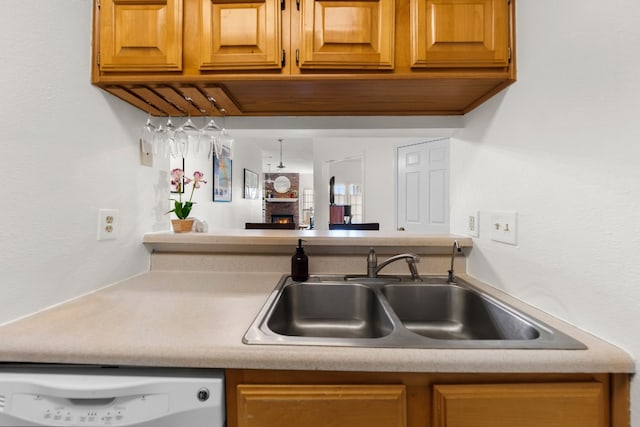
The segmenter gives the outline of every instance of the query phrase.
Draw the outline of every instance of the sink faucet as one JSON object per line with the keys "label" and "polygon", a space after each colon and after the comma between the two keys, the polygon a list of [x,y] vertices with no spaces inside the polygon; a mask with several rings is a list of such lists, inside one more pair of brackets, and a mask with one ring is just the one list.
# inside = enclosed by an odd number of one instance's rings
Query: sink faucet
{"label": "sink faucet", "polygon": [[377,277],[379,271],[391,263],[401,259],[406,259],[407,264],[413,280],[420,281],[422,280],[418,272],[416,264],[421,260],[418,255],[410,253],[396,255],[389,258],[379,265],[377,262],[377,256],[374,249],[370,248],[367,260],[367,276],[373,278]]}
{"label": "sink faucet", "polygon": [[455,284],[454,264],[455,256],[457,252],[461,252],[461,249],[457,240],[454,240],[452,249],[451,262],[451,266],[449,271],[448,269],[448,283],[451,284]]}

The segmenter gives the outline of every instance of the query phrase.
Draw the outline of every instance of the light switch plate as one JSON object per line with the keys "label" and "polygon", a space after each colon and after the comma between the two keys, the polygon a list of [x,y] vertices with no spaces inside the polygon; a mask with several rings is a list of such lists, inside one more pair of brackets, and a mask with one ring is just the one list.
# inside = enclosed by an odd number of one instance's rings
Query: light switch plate
{"label": "light switch plate", "polygon": [[153,157],[152,148],[149,144],[144,142],[143,139],[140,139],[140,163],[142,166],[153,167]]}
{"label": "light switch plate", "polygon": [[492,212],[490,225],[491,235],[491,240],[517,246],[517,212]]}

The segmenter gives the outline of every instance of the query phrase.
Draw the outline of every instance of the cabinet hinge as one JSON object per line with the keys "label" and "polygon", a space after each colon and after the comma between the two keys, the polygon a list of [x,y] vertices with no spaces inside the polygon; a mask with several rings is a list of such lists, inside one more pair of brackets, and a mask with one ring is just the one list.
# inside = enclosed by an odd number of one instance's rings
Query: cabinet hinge
{"label": "cabinet hinge", "polygon": [[99,67],[100,63],[100,52],[98,52],[97,55],[97,64]]}
{"label": "cabinet hinge", "polygon": [[287,0],[280,0],[280,6],[282,11],[284,11],[286,7],[286,3],[284,2]]}
{"label": "cabinet hinge", "polygon": [[300,0],[296,0],[296,3],[297,11],[300,11]]}
{"label": "cabinet hinge", "polygon": [[97,0],[97,8],[100,9],[101,7],[101,1],[99,0]]}
{"label": "cabinet hinge", "polygon": [[296,65],[299,65],[300,61],[299,56],[299,49],[296,49],[296,53],[295,55],[296,61]]}
{"label": "cabinet hinge", "polygon": [[511,62],[512,56],[511,49],[509,46],[508,51],[508,61]]}
{"label": "cabinet hinge", "polygon": [[281,67],[284,67],[286,63],[286,53],[285,49],[282,49],[281,60]]}

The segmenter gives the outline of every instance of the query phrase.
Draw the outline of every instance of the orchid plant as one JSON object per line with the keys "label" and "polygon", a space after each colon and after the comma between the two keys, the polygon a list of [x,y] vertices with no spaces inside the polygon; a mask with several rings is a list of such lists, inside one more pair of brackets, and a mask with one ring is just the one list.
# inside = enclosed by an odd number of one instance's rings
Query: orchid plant
{"label": "orchid plant", "polygon": [[[177,168],[171,171],[171,185],[175,187],[175,191],[179,194],[178,199],[170,199],[175,202],[172,210],[166,213],[174,212],[179,219],[186,219],[189,215],[193,206],[192,198],[196,188],[200,188],[201,184],[205,184],[208,182],[203,179],[204,174],[196,170],[193,175],[193,179],[184,176],[184,170]],[[182,200],[182,194],[184,191],[184,187],[192,183],[192,185],[189,200],[183,203]]]}

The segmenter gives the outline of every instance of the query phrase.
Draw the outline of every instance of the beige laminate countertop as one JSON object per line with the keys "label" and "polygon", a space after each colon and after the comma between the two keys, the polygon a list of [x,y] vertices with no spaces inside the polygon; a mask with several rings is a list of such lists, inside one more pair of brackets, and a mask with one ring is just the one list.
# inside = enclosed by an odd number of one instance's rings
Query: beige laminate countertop
{"label": "beige laminate countertop", "polygon": [[[384,349],[264,345],[244,345],[240,340],[280,278],[280,273],[241,273],[152,271],[0,327],[0,362],[22,362],[232,368],[423,372],[595,372],[625,373],[634,371],[634,363],[628,354],[618,348],[500,293],[499,298],[576,338],[588,346],[588,350],[470,350]],[[461,277],[495,295],[497,291],[466,276]]]}
{"label": "beige laminate countertop", "polygon": [[445,234],[418,234],[406,232],[394,232],[346,230],[218,230],[213,233],[186,233],[158,232],[145,234],[144,243],[155,251],[166,252],[195,252],[200,253],[215,252],[248,254],[252,253],[289,254],[299,238],[306,240],[305,249],[308,254],[327,253],[367,254],[370,247],[375,246],[377,253],[395,254],[401,252],[415,252],[423,254],[440,252],[450,254],[453,241],[457,240],[461,248],[471,248],[472,238]]}

